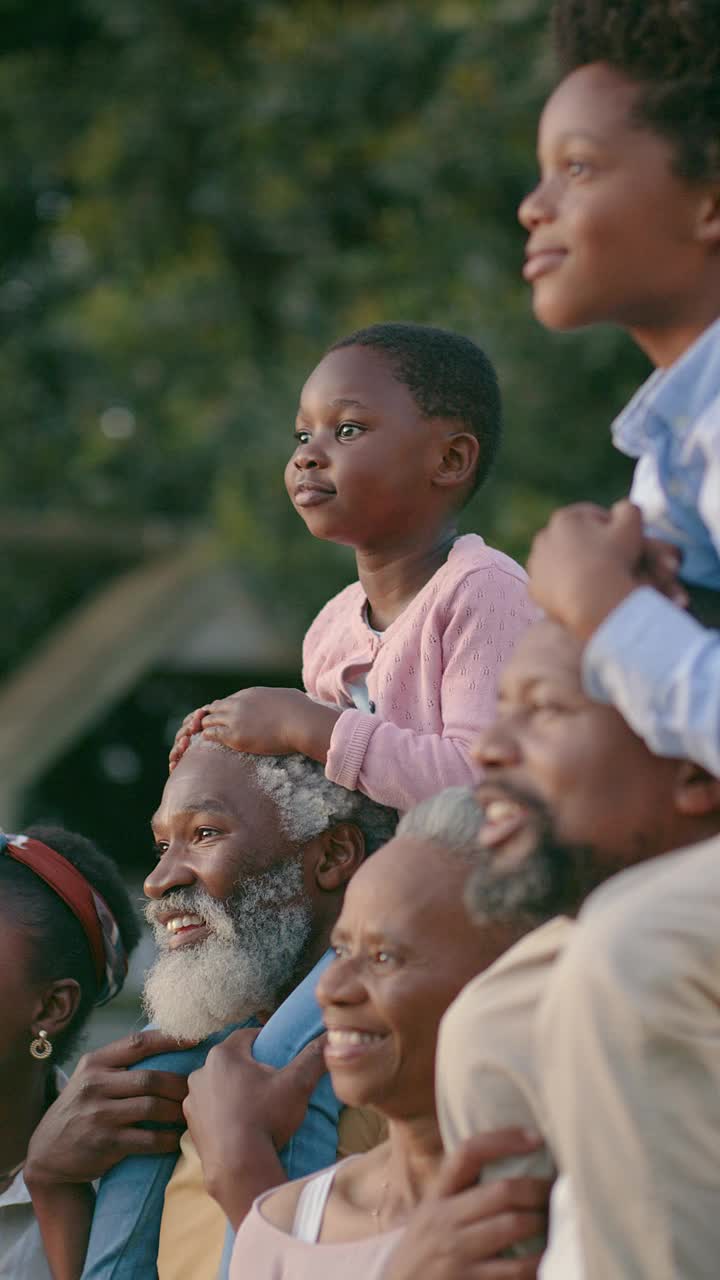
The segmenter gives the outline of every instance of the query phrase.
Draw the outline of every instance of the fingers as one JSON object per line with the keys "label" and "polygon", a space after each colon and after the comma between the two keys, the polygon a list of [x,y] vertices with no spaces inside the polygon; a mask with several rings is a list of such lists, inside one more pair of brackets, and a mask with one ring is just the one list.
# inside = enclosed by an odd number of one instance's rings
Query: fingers
{"label": "fingers", "polygon": [[317,1037],[304,1047],[301,1051],[283,1071],[286,1076],[291,1076],[295,1086],[302,1091],[309,1097],[327,1070],[324,1057],[324,1051],[328,1036],[324,1034]]}
{"label": "fingers", "polygon": [[122,1149],[123,1155],[155,1155],[175,1153],[178,1149],[182,1135],[178,1130],[154,1130],[131,1127],[119,1131],[116,1138],[116,1147]]}
{"label": "fingers", "polygon": [[146,1058],[159,1054],[189,1047],[192,1041],[180,1041],[176,1038],[156,1030],[134,1032],[134,1033],[83,1056],[78,1064],[78,1069],[86,1069],[92,1066],[101,1066],[115,1068],[129,1067]]}
{"label": "fingers", "polygon": [[535,1237],[544,1238],[547,1230],[547,1215],[543,1213],[518,1210],[495,1215],[491,1218],[464,1228],[463,1250],[474,1259],[492,1259],[513,1245]]}
{"label": "fingers", "polygon": [[174,768],[187,749],[192,736],[200,731],[203,717],[208,709],[207,705],[192,711],[185,716],[180,727],[176,733],[174,742],[170,752],[169,759],[170,771]]}
{"label": "fingers", "polygon": [[179,1126],[183,1129],[186,1127],[183,1115],[182,1101],[173,1101],[163,1098],[145,1094],[112,1101],[112,1124],[122,1132],[131,1126],[151,1124]]}
{"label": "fingers", "polygon": [[103,1096],[124,1099],[147,1097],[165,1100],[174,1104],[180,1104],[188,1093],[188,1078],[180,1074],[149,1069],[145,1070],[117,1072],[97,1079],[97,1089]]}
{"label": "fingers", "polygon": [[[507,1156],[528,1154],[542,1146],[542,1137],[527,1130],[508,1128],[474,1136],[461,1145],[447,1160],[442,1168],[435,1186],[435,1195],[439,1197],[450,1196],[473,1185],[477,1180],[485,1164]],[[500,1184],[488,1184],[492,1187]]]}

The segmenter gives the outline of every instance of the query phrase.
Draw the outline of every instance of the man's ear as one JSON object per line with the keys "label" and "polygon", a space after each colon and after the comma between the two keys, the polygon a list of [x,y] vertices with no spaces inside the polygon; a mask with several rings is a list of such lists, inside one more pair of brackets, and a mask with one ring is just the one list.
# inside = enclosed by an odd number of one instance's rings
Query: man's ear
{"label": "man's ear", "polygon": [[359,827],[349,822],[343,822],[335,825],[322,835],[320,853],[314,872],[316,884],[323,892],[332,892],[344,887],[364,860],[366,855],[365,838]]}
{"label": "man's ear", "polygon": [[51,1041],[67,1029],[75,1016],[81,1000],[81,991],[78,982],[73,979],[62,979],[51,983],[45,990],[39,1000],[35,1015],[30,1029],[33,1036],[37,1036],[40,1029],[45,1030]]}
{"label": "man's ear", "polygon": [[442,452],[432,480],[437,487],[448,488],[459,488],[471,482],[476,472],[480,453],[480,444],[476,436],[469,432],[462,431],[449,433],[442,443]]}
{"label": "man's ear", "polygon": [[680,814],[689,817],[703,817],[716,812],[720,814],[720,779],[713,776],[701,766],[689,761],[683,761],[679,767],[674,789],[675,807]]}

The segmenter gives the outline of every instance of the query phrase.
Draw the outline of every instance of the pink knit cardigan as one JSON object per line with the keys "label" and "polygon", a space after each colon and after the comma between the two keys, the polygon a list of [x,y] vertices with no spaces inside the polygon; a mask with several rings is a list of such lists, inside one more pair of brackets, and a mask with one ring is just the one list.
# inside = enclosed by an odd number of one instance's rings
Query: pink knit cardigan
{"label": "pink knit cardigan", "polygon": [[328,778],[349,789],[358,789],[377,801],[405,812],[416,802],[448,786],[472,784],[480,774],[469,758],[469,747],[494,717],[499,670],[521,634],[539,613],[528,597],[526,573],[517,563],[473,534],[458,538],[444,563],[393,623],[380,635],[374,633],[365,619],[366,597],[358,581],[339,593],[320,612],[306,634],[303,647],[303,675],[307,693],[321,701],[352,708],[349,684],[365,673],[373,715],[354,709],[343,710],[333,730],[326,768]]}

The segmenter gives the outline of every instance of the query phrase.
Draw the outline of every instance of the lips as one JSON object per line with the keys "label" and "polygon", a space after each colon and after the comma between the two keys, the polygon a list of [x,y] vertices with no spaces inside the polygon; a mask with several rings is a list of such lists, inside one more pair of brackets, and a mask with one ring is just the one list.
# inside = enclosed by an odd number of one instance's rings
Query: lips
{"label": "lips", "polygon": [[526,259],[523,269],[523,275],[526,281],[533,282],[542,276],[559,268],[567,255],[567,251],[560,247],[535,248],[529,248],[526,254]]}
{"label": "lips", "polygon": [[530,817],[527,807],[513,797],[496,790],[485,789],[481,787],[477,793],[477,797],[484,810],[485,821],[478,835],[478,842],[484,849],[496,849],[503,845],[518,832],[527,827]]}
{"label": "lips", "polygon": [[203,917],[196,913],[188,912],[178,912],[158,919],[158,924],[164,928],[168,937],[167,946],[173,950],[183,946],[198,942],[209,933],[209,929]]}
{"label": "lips", "polygon": [[374,1050],[388,1038],[387,1033],[372,1032],[358,1027],[346,1027],[344,1028],[328,1028],[325,1056],[328,1065],[347,1063],[366,1056]]}
{"label": "lips", "polygon": [[294,502],[296,506],[305,507],[317,505],[327,501],[336,495],[335,488],[324,486],[310,482],[303,482],[297,486],[294,492]]}

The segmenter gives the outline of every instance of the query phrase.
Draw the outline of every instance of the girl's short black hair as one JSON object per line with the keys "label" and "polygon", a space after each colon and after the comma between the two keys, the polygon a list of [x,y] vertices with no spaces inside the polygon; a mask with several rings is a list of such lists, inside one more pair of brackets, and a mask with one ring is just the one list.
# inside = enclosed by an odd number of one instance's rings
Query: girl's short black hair
{"label": "girl's short black hair", "polygon": [[720,176],[720,5],[717,0],[554,0],[552,21],[555,48],[563,75],[594,62],[604,62],[639,83],[640,92],[634,112],[639,123],[666,137],[675,149],[675,168],[679,175],[690,180],[706,180]]}
{"label": "girl's short black hair", "polygon": [[465,336],[433,326],[389,321],[362,328],[332,344],[329,351],[357,345],[375,348],[387,358],[397,379],[406,386],[424,416],[456,419],[460,427],[475,435],[480,445],[479,459],[468,500],[486,479],[496,454],[500,438],[502,421],[501,397],[496,372],[491,361],[477,344]]}
{"label": "girl's short black hair", "polygon": [[[0,854],[0,917],[8,918],[26,931],[31,948],[32,980],[40,984],[69,977],[78,982],[81,994],[77,1010],[70,1026],[53,1041],[54,1060],[60,1061],[69,1056],[77,1043],[97,997],[97,982],[89,944],[80,922],[55,891],[26,866]],[[58,827],[38,825],[24,829],[24,834],[43,842],[67,859],[105,900],[116,920],[128,957],[139,941],[140,930],[136,913],[116,865],[87,838]]]}

